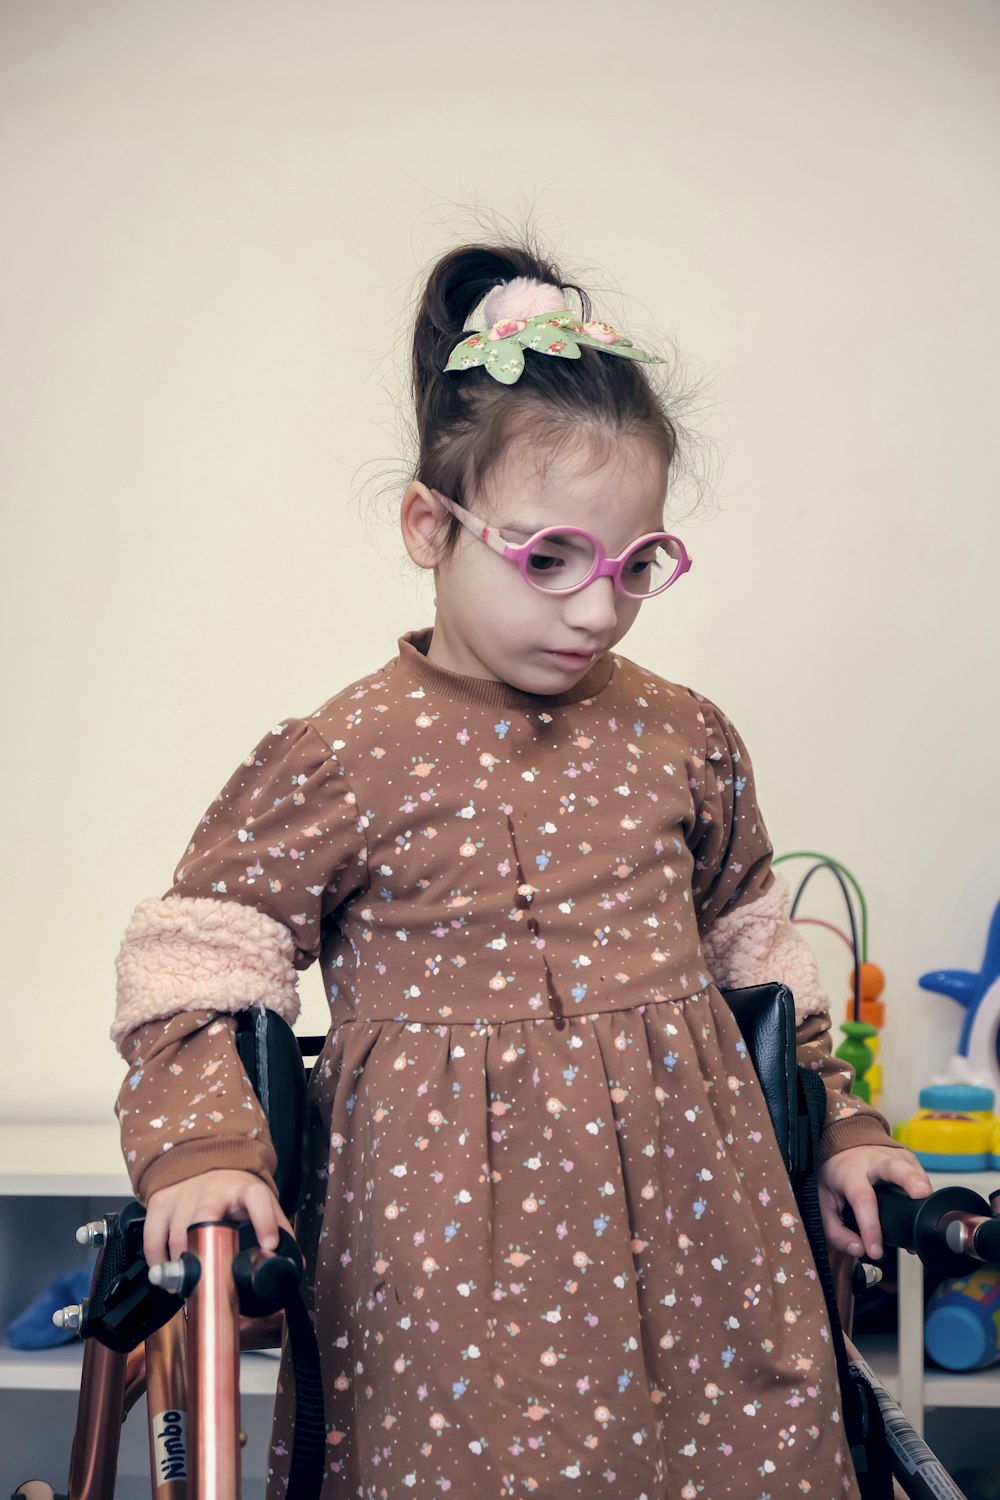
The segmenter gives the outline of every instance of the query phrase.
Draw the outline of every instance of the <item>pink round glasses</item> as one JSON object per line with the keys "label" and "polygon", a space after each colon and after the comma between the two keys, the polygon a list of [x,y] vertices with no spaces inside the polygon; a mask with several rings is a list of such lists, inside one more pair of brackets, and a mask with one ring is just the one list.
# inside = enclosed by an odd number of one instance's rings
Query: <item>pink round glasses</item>
{"label": "pink round glasses", "polygon": [[576,593],[600,577],[612,577],[616,591],[631,599],[645,600],[668,590],[692,565],[681,539],[661,531],[637,537],[618,557],[609,557],[598,539],[585,529],[576,527],[551,527],[540,530],[520,545],[506,541],[499,530],[489,526],[452,499],[432,490],[445,509],[496,553],[517,565],[526,582],[539,591],[564,595]]}

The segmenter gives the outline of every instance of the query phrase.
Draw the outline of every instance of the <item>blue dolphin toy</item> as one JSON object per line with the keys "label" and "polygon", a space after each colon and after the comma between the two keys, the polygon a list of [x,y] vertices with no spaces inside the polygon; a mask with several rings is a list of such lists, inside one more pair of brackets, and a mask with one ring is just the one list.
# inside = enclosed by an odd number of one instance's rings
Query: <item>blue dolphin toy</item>
{"label": "blue dolphin toy", "polygon": [[918,982],[923,989],[951,997],[966,1010],[958,1048],[959,1055],[965,1056],[974,1071],[988,1073],[1000,1093],[1000,901],[991,919],[982,966],[978,972],[949,969],[929,972],[921,976]]}

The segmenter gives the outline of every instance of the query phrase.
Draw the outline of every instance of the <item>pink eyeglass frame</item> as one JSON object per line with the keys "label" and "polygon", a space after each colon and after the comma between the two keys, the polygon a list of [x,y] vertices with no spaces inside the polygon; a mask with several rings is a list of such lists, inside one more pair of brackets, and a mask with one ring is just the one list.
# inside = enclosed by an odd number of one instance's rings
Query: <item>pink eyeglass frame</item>
{"label": "pink eyeglass frame", "polygon": [[[521,545],[506,541],[499,530],[483,523],[464,507],[434,489],[430,491],[452,516],[495,552],[510,562],[516,563],[526,583],[536,591],[552,595],[566,596],[581,591],[598,578],[611,577],[617,592],[629,600],[641,602],[664,592],[691,568],[691,560],[683,543],[678,537],[662,531],[646,534],[634,540],[616,558],[609,557],[598,538],[584,528],[568,526],[542,528]],[[547,588],[532,580],[528,572],[528,559],[532,549],[540,539],[550,535],[579,535],[591,543],[595,551],[595,565],[587,577],[577,583],[563,589]],[[631,593],[623,588],[621,580],[623,566],[628,557],[643,546],[664,540],[674,543],[679,550],[677,564],[671,576],[656,588],[643,595]]]}

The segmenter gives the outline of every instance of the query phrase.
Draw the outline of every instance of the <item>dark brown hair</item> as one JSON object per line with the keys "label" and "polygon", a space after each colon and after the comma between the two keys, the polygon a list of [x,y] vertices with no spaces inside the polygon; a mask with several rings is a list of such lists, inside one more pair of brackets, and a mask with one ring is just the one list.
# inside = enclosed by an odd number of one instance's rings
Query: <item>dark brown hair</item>
{"label": "dark brown hair", "polygon": [[[514,441],[528,436],[542,441],[549,453],[582,436],[609,445],[624,438],[642,438],[662,460],[665,474],[677,451],[678,429],[641,364],[584,346],[578,361],[527,354],[524,370],[514,386],[500,385],[481,367],[445,374],[444,365],[466,332],[465,321],[494,286],[518,277],[531,277],[577,294],[583,319],[591,319],[591,300],[583,288],[565,281],[558,267],[530,246],[470,244],[449,251],[431,269],[416,315],[413,341],[412,374],[418,444],[416,479],[465,505],[480,489],[489,473]],[[451,517],[442,547],[449,551],[460,528]]]}

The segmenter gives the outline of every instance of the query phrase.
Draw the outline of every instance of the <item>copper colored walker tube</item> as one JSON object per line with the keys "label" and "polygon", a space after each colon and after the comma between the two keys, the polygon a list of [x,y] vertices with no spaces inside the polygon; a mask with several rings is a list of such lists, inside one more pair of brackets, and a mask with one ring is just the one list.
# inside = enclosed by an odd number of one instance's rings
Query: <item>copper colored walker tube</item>
{"label": "copper colored walker tube", "polygon": [[188,1410],[186,1356],[186,1317],[180,1310],[171,1320],[145,1338],[146,1386],[153,1500],[186,1500],[188,1465]]}
{"label": "copper colored walker tube", "polygon": [[145,1342],[137,1345],[126,1357],[126,1368],[124,1402],[124,1412],[126,1417],[133,1407],[145,1394],[146,1386]]}
{"label": "copper colored walker tube", "polygon": [[845,1337],[850,1337],[852,1332],[854,1299],[852,1282],[856,1260],[844,1252],[830,1248],[829,1258],[836,1300]]}
{"label": "copper colored walker tube", "polygon": [[240,1500],[239,1395],[239,1312],[232,1263],[238,1248],[237,1230],[228,1223],[193,1225],[189,1231],[189,1248],[202,1267],[199,1282],[187,1301],[189,1413],[189,1500]]}
{"label": "copper colored walker tube", "polygon": [[113,1500],[117,1471],[123,1411],[127,1355],[107,1349],[92,1338],[84,1342],[82,1377],[67,1489],[67,1500]]}

